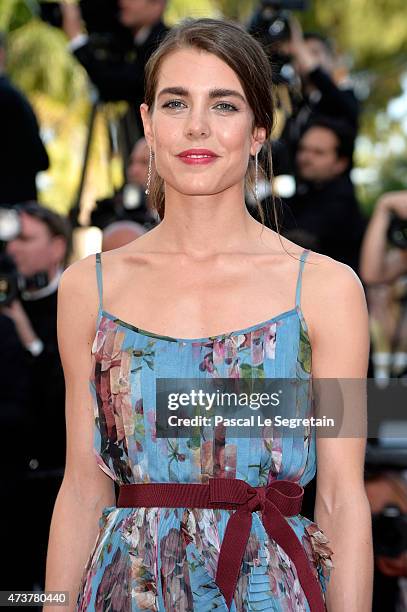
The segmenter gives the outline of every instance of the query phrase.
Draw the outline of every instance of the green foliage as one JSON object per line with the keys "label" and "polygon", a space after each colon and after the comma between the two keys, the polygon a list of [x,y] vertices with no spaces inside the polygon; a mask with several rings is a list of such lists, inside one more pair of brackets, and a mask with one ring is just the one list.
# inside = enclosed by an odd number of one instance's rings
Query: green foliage
{"label": "green foliage", "polygon": [[19,27],[28,21],[32,17],[32,13],[24,0],[1,0],[0,7],[0,30],[8,32],[13,30]]}
{"label": "green foliage", "polygon": [[72,55],[67,52],[67,43],[64,34],[59,30],[48,25],[37,19],[32,19],[22,26],[13,31],[9,36],[8,71],[14,82],[26,92],[41,92],[45,93],[54,100],[69,104],[74,100],[84,95],[86,91],[86,76]]}
{"label": "green foliage", "polygon": [[245,22],[256,4],[253,0],[217,0],[216,4],[218,7],[221,14],[226,18],[240,21]]}
{"label": "green foliage", "polygon": [[186,0],[171,0],[168,4],[168,6],[164,16],[165,22],[170,25],[174,25],[181,20],[187,17],[199,18],[206,17],[215,17],[219,15],[216,6],[216,2],[209,0],[196,0],[193,2]]}

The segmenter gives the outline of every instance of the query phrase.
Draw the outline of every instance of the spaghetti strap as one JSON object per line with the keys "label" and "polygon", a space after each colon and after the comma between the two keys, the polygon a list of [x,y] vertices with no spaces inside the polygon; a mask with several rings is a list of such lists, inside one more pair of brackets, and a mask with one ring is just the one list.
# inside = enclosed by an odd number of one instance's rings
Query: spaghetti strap
{"label": "spaghetti strap", "polygon": [[297,309],[301,311],[300,299],[301,295],[302,275],[304,264],[304,263],[309,252],[309,249],[304,249],[301,255],[301,259],[300,264],[296,287],[295,306]]}
{"label": "spaghetti strap", "polygon": [[98,252],[95,254],[96,260],[96,271],[98,291],[99,296],[98,317],[100,318],[101,313],[103,308],[103,284],[102,275],[101,258],[101,254],[102,253]]}

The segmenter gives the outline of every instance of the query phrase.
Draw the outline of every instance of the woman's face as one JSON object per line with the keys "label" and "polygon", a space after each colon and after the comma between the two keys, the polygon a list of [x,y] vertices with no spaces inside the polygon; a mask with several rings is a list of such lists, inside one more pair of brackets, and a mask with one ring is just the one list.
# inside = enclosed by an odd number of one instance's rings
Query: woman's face
{"label": "woman's face", "polygon": [[[252,134],[253,114],[236,73],[223,61],[215,55],[195,49],[181,49],[170,54],[163,61],[160,68],[153,112],[149,114],[147,104],[140,105],[146,138],[154,153],[157,171],[168,186],[185,195],[205,195],[216,194],[244,181],[250,155],[254,155],[264,141],[266,134],[265,128],[256,128]],[[209,157],[195,157],[203,153]]]}

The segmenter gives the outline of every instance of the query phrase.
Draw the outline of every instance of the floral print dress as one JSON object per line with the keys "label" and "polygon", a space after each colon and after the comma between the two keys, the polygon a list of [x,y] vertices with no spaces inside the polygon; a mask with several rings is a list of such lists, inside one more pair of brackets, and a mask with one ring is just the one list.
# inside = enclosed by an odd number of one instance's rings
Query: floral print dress
{"label": "floral print dress", "polygon": [[[276,479],[288,479],[305,486],[316,474],[316,439],[314,430],[305,428],[302,436],[263,438],[230,438],[215,430],[211,439],[191,438],[160,438],[155,436],[155,377],[175,378],[214,377],[263,377],[311,379],[311,347],[300,303],[302,270],[308,250],[301,254],[294,307],[268,320],[237,331],[209,338],[184,339],[150,333],[118,318],[102,308],[101,254],[96,254],[96,267],[100,301],[97,331],[92,348],[92,372],[90,384],[94,408],[94,454],[99,467],[118,484],[151,482],[206,483],[210,477],[239,478],[254,486],[266,485]],[[218,555],[228,520],[234,510],[181,508],[136,508],[108,506],[100,514],[98,535],[83,572],[76,607],[77,611],[137,612],[142,611],[187,612],[228,611],[226,602],[215,582]],[[310,610],[292,561],[278,544],[268,537],[258,512],[253,512],[251,530],[230,612],[262,611],[306,612]],[[332,551],[324,534],[316,523],[299,514],[286,518],[304,548],[324,596],[332,567]],[[310,393],[298,399],[303,415],[312,415]]]}

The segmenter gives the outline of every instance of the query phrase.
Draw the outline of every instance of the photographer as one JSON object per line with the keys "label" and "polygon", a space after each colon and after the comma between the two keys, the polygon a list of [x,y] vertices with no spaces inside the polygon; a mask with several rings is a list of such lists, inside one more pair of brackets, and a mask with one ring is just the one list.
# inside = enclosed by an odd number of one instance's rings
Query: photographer
{"label": "photographer", "polygon": [[276,101],[279,113],[273,135],[275,140],[273,144],[274,150],[273,162],[275,175],[294,174],[295,157],[298,143],[307,126],[317,117],[324,116],[346,122],[353,130],[355,139],[358,127],[359,103],[352,89],[342,83],[338,83],[335,77],[336,58],[333,46],[328,38],[318,33],[303,33],[299,21],[292,15],[291,10],[305,10],[307,6],[306,2],[299,0],[261,0],[249,23],[249,32],[261,41],[267,51],[273,68],[273,79],[276,86]]}
{"label": "photographer", "polygon": [[307,108],[309,117],[313,115],[324,115],[345,121],[351,125],[356,131],[358,126],[359,103],[352,89],[336,83],[334,77],[335,62],[336,58],[332,44],[327,37],[317,33],[307,33],[303,34],[297,21],[292,20],[292,36],[290,48],[295,68],[300,76],[303,87],[303,98],[301,110]]}
{"label": "photographer", "polygon": [[398,191],[384,194],[378,201],[366,231],[361,251],[360,266],[360,274],[366,284],[391,282],[407,272],[407,248],[401,248],[394,245],[388,249],[388,232],[392,216],[396,215],[399,219],[407,221],[407,191]]}
{"label": "photographer", "polygon": [[[384,194],[379,200],[368,225],[361,250],[360,265],[360,274],[362,279],[368,287],[370,296],[369,301],[374,301],[375,292],[380,286],[395,293],[397,305],[395,309],[389,306],[381,309],[380,315],[381,325],[385,325],[389,329],[386,353],[390,376],[403,377],[407,375],[407,191],[398,191]],[[377,360],[384,349],[376,346]]]}
{"label": "photographer", "polygon": [[[19,453],[23,468],[23,481],[20,485],[19,499],[12,501],[16,506],[27,509],[27,500],[35,500],[35,504],[30,505],[30,523],[36,527],[30,531],[29,541],[21,542],[17,549],[25,548],[25,559],[22,570],[18,572],[18,584],[13,587],[32,589],[33,585],[43,586],[47,539],[54,501],[63,476],[65,461],[65,389],[63,373],[58,350],[56,322],[57,312],[57,294],[59,279],[63,271],[70,242],[70,231],[64,219],[55,213],[35,203],[28,203],[15,209],[19,216],[20,230],[16,236],[7,243],[6,252],[12,259],[17,269],[19,290],[17,295],[9,304],[0,306],[0,313],[13,322],[13,334],[17,333],[21,347],[21,361],[13,377],[14,385],[19,386],[19,372],[28,373],[28,404],[19,427],[19,448],[13,451]],[[1,352],[5,350],[10,338],[2,337]]]}
{"label": "photographer", "polygon": [[296,157],[297,184],[295,196],[285,200],[282,228],[284,235],[304,246],[329,256],[350,266],[357,272],[360,248],[366,224],[357,202],[353,185],[348,174],[353,152],[353,132],[346,124],[321,117],[309,125],[300,141]]}
{"label": "photographer", "polygon": [[286,48],[292,60],[294,68],[300,79],[301,87],[301,94],[293,98],[293,113],[286,124],[281,138],[287,146],[290,157],[294,159],[299,141],[307,126],[318,116],[324,116],[346,122],[353,130],[355,139],[358,130],[359,103],[352,89],[348,87],[342,87],[336,83],[334,78],[335,58],[334,50],[328,38],[316,33],[303,34],[300,25],[293,18],[290,22],[291,32],[291,39]]}
{"label": "photographer", "polygon": [[[71,50],[87,72],[91,80],[98,89],[102,101],[126,100],[136,106],[139,132],[143,133],[141,121],[138,110],[144,98],[144,69],[146,62],[168,30],[162,20],[162,16],[166,7],[166,0],[118,0],[118,22],[125,30],[120,35],[95,33],[84,34],[80,9],[76,4],[62,2],[63,28],[71,42]],[[94,10],[99,10],[94,2]]]}
{"label": "photographer", "polygon": [[13,204],[36,199],[37,195],[36,182],[36,176],[39,171],[47,170],[49,166],[49,159],[39,134],[39,128],[36,117],[28,100],[8,79],[5,72],[6,66],[6,36],[0,32],[0,129],[3,153],[0,166],[0,204]]}

